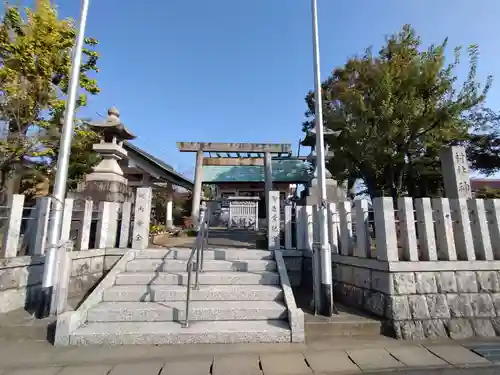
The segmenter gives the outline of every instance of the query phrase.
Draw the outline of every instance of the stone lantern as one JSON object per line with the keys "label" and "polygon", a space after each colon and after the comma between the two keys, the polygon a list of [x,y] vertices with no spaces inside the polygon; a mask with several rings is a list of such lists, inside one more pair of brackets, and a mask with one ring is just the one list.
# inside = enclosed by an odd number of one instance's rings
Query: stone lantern
{"label": "stone lantern", "polygon": [[123,171],[118,162],[123,159],[127,159],[127,153],[123,146],[123,141],[137,138],[121,121],[119,111],[113,107],[108,110],[108,115],[104,121],[97,121],[88,123],[89,127],[102,136],[101,142],[93,145],[93,150],[99,154],[103,160],[94,168],[93,172],[87,175],[84,192],[87,197],[91,198],[96,202],[102,201],[121,202],[127,201],[130,194]]}
{"label": "stone lantern", "polygon": [[[316,134],[314,129],[312,130],[308,130],[304,139],[301,143],[302,146],[311,147],[311,151],[308,156],[308,160],[311,164],[313,169],[313,177],[303,193],[307,204],[317,204],[318,200],[319,190],[317,178],[316,161]],[[339,186],[337,182],[332,177],[331,173],[327,169],[326,172],[327,202],[339,202],[347,200],[347,182]],[[332,151],[330,151],[328,145],[325,145],[325,161],[334,160],[334,155]],[[335,133],[328,129],[325,129],[325,135],[332,135]]]}

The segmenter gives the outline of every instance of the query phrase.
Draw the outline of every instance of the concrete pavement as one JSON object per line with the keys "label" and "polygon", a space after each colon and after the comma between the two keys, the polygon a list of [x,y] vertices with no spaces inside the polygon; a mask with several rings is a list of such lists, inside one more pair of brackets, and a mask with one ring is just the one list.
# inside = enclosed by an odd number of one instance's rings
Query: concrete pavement
{"label": "concrete pavement", "polygon": [[[252,232],[244,230],[229,230],[226,228],[216,228],[212,227],[209,231],[208,243],[208,247],[221,248],[225,247],[240,248],[253,249],[257,248],[257,244],[258,238],[262,235],[258,232]],[[166,235],[158,235],[153,240],[152,245],[160,247],[184,247],[191,248],[195,242],[195,237],[169,237]]]}
{"label": "concrete pavement", "polygon": [[[91,347],[56,348],[45,342],[29,340],[0,340],[0,375],[7,375],[131,375],[136,374],[147,375],[296,375],[357,374],[388,371],[393,372],[397,370],[404,374],[425,374],[415,370],[424,368],[426,374],[500,374],[499,368],[493,363],[467,349],[458,343],[449,341],[434,343],[430,342],[424,343],[398,342],[394,340],[378,340],[346,339],[341,343],[314,343],[310,345],[278,344],[204,345]],[[473,371],[462,372],[468,368]]]}

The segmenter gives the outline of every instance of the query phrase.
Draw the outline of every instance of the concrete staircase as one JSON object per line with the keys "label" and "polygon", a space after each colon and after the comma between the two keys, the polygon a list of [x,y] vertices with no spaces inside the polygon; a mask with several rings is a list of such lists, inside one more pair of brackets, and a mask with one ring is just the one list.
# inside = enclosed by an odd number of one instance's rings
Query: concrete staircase
{"label": "concrete staircase", "polygon": [[179,324],[184,320],[187,285],[186,263],[190,253],[190,249],[151,249],[142,251],[135,250],[129,258],[122,260],[122,269],[108,275],[107,287],[102,287],[96,304],[87,303],[80,315],[84,319],[79,326],[69,332],[68,345],[115,344],[153,344],[282,342],[301,341],[300,337],[294,341],[290,327],[298,326],[290,324],[288,316],[297,316],[288,309],[296,309],[281,255],[278,266],[274,252],[264,250],[230,249],[205,250],[204,272],[200,273],[200,288],[191,292],[190,326],[186,329]]}

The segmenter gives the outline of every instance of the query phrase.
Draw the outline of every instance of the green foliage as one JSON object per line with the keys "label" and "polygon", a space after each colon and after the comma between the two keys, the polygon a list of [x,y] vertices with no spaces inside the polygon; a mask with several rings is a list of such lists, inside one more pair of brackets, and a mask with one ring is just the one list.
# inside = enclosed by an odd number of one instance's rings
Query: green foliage
{"label": "green foliage", "polygon": [[[71,62],[71,55],[76,33],[73,21],[69,19],[62,20],[58,19],[56,10],[51,4],[50,0],[37,0],[35,9],[25,8],[23,13],[19,6],[6,3],[0,25],[0,87],[2,94],[0,98],[0,121],[6,124],[5,135],[0,141],[0,171],[2,175],[1,187],[5,188],[5,182],[15,174],[48,173],[56,161],[62,120],[64,115]],[[81,126],[76,126],[72,148],[73,153],[70,170],[70,186],[79,179],[84,172],[96,162],[95,157],[91,156],[91,144],[96,138],[96,134]],[[77,107],[85,106],[87,101],[86,93],[94,95],[99,93],[97,81],[90,76],[99,71],[97,67],[98,54],[94,49],[98,42],[92,38],[86,38],[83,62],[80,71],[80,86],[83,91],[78,100]],[[49,162],[48,166],[27,162],[27,158],[46,158]],[[27,168],[31,173],[24,173]]]}
{"label": "green foliage", "polygon": [[[371,47],[361,56],[350,58],[344,66],[336,68],[328,79],[322,84],[324,120],[325,127],[337,132],[336,136],[326,136],[325,141],[335,155],[328,167],[334,178],[340,181],[362,179],[370,196],[439,195],[442,190],[439,155],[440,150],[446,146],[462,143],[467,145],[471,143],[470,133],[480,130],[485,124],[483,104],[492,80],[489,76],[482,87],[476,80],[478,56],[478,47],[473,45],[468,48],[469,70],[466,79],[459,83],[455,72],[460,63],[462,48],[454,48],[454,60],[447,64],[445,60],[447,40],[423,50],[420,39],[409,25],[405,25],[399,33],[389,36],[378,53],[373,53]],[[313,125],[315,98],[311,91],[306,98],[309,121],[305,122],[302,130],[310,129]]]}
{"label": "green foliage", "polygon": [[150,235],[157,235],[157,234],[165,232],[165,225],[160,225],[162,224],[155,225],[151,224],[150,226],[150,230],[149,231]]}
{"label": "green foliage", "polygon": [[484,187],[474,191],[474,197],[478,199],[499,199],[500,197],[500,189],[496,189],[488,187]]}
{"label": "green foliage", "polygon": [[469,135],[467,146],[467,153],[473,169],[485,175],[491,175],[499,171],[500,171],[500,116],[492,111],[485,109],[477,119],[477,121],[481,123],[480,132]]}
{"label": "green foliage", "polygon": [[152,218],[152,220],[154,224],[159,223],[166,223],[166,196],[164,191],[154,191],[152,201],[152,206],[154,209],[154,214]]}
{"label": "green foliage", "polygon": [[173,220],[175,225],[184,225],[184,218],[188,218],[191,216],[192,202],[192,194],[186,197],[185,195],[181,194],[174,194],[174,201]]}
{"label": "green foliage", "polygon": [[[173,224],[177,226],[182,226],[183,222],[183,217],[190,216],[192,200],[190,198],[188,199],[183,195],[174,190],[172,193],[173,205],[172,214]],[[166,203],[167,195],[165,191],[159,190],[154,192],[153,197],[152,204],[154,208],[154,215],[152,219],[155,223],[166,223]]]}
{"label": "green foliage", "polygon": [[202,190],[204,199],[211,200],[215,198],[215,185],[207,184],[203,184],[202,186]]}
{"label": "green foliage", "polygon": [[197,235],[197,231],[193,229],[186,229],[185,228],[184,233],[187,237],[196,237]]}

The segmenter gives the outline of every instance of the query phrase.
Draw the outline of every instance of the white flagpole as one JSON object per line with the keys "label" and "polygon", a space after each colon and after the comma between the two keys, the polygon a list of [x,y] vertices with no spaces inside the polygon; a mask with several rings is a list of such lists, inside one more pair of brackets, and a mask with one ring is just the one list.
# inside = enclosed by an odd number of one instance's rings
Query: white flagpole
{"label": "white flagpole", "polygon": [[45,317],[55,313],[56,301],[52,301],[54,294],[55,285],[57,282],[57,250],[60,245],[60,240],[64,202],[66,195],[69,160],[71,150],[74,116],[75,111],[79,85],[79,78],[85,34],[89,4],[89,0],[82,0],[79,27],[77,32],[75,46],[73,50],[72,63],[69,82],[69,87],[64,119],[60,141],[59,155],[57,165],[52,203],[51,216],[47,238],[48,244],[45,261],[41,295],[39,308],[37,312],[38,317]]}
{"label": "white flagpole", "polygon": [[332,316],[334,309],[333,299],[332,276],[331,253],[328,237],[327,216],[326,172],[325,159],[324,134],[320,65],[319,39],[318,24],[317,0],[312,0],[312,17],[313,39],[314,61],[315,93],[315,118],[316,140],[316,158],[317,174],[319,189],[319,198],[318,202],[319,212],[319,230],[321,247],[320,251],[321,273],[313,276],[322,281],[315,284],[321,287],[317,293],[320,297],[320,301],[315,301],[315,311],[319,311],[323,315]]}

